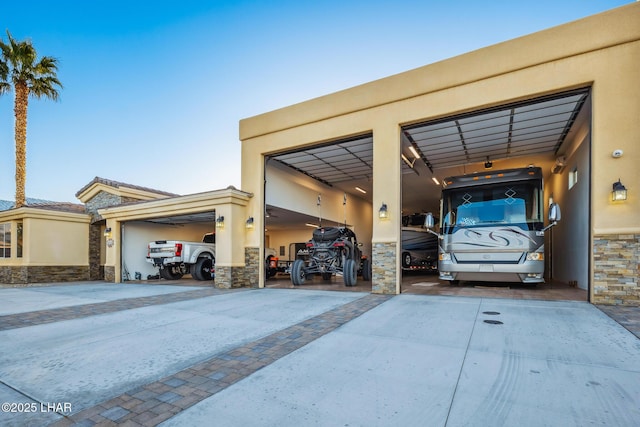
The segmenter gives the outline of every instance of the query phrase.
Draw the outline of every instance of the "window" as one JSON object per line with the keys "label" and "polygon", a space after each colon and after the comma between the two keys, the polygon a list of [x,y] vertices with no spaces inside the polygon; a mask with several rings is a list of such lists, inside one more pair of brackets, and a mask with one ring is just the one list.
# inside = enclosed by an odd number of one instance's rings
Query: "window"
{"label": "window", "polygon": [[516,225],[523,229],[538,230],[542,228],[542,207],[540,202],[542,193],[541,181],[522,181],[511,183],[502,183],[472,186],[465,188],[445,190],[443,194],[443,212],[446,212],[443,222],[445,233],[450,234],[460,228],[469,227],[480,227],[500,225]]}
{"label": "window", "polygon": [[568,188],[571,189],[577,183],[578,179],[578,171],[576,166],[569,174],[568,177]]}
{"label": "window", "polygon": [[23,254],[23,225],[22,221],[17,223],[16,232],[17,246],[16,250],[16,254],[17,258],[22,258]]}
{"label": "window", "polygon": [[2,223],[0,226],[0,258],[11,258],[11,223]]}

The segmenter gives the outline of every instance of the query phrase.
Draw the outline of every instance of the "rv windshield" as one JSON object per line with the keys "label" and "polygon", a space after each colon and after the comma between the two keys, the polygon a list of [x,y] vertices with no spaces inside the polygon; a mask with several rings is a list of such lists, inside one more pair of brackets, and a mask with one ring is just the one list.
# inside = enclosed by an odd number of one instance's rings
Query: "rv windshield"
{"label": "rv windshield", "polygon": [[515,225],[524,229],[537,230],[542,229],[541,184],[536,181],[523,181],[525,182],[495,184],[445,190],[443,192],[443,227],[445,233],[453,233],[456,229],[480,226]]}

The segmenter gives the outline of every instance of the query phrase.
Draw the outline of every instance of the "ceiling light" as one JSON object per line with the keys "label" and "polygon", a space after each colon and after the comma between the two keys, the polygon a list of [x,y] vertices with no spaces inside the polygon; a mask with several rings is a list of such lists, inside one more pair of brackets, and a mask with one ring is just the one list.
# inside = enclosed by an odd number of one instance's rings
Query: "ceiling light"
{"label": "ceiling light", "polygon": [[355,189],[360,192],[364,194],[368,193],[367,192],[367,191],[357,186],[356,185]]}
{"label": "ceiling light", "polygon": [[409,149],[415,158],[420,158],[420,156],[417,151],[413,145],[409,146]]}
{"label": "ceiling light", "polygon": [[412,169],[413,169],[415,161],[415,158],[413,162],[409,161],[409,160],[402,152],[401,156],[403,160],[407,165],[409,167]]}
{"label": "ceiling light", "polygon": [[440,185],[440,183],[436,177],[434,175],[432,178],[433,182],[437,185]]}
{"label": "ceiling light", "polygon": [[305,223],[306,226],[311,227],[318,228],[318,225],[310,223]]}

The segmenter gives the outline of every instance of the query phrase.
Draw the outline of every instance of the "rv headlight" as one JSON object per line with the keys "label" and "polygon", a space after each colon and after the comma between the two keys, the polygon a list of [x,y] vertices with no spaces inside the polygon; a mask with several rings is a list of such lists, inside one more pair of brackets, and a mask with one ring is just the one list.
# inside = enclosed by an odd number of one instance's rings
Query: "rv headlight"
{"label": "rv headlight", "polygon": [[526,260],[529,261],[540,261],[544,260],[544,254],[541,252],[534,252],[532,253],[528,253],[526,257]]}
{"label": "rv headlight", "polygon": [[439,256],[439,260],[442,261],[450,261],[451,259],[451,257],[450,253],[440,253]]}

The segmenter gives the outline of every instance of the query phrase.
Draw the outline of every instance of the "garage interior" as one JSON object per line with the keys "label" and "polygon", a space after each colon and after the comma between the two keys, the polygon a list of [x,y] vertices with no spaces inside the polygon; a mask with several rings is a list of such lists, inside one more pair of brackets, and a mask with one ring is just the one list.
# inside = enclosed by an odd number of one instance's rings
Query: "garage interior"
{"label": "garage interior", "polygon": [[[150,263],[146,262],[147,244],[152,241],[161,240],[178,240],[194,242],[200,242],[206,233],[215,232],[215,210],[197,213],[177,215],[123,222],[121,226],[122,246],[122,281],[139,280],[158,280],[158,269]],[[191,278],[190,273],[183,278]]]}
{"label": "garage interior", "polygon": [[[545,246],[550,246],[545,284],[532,285],[465,282],[455,285],[439,280],[436,271],[404,270],[400,292],[447,295],[496,296],[519,298],[588,300],[589,240],[590,135],[591,117],[590,87],[576,89],[421,122],[401,126],[402,152],[402,216],[430,212],[439,217],[439,199],[444,177],[525,167],[532,165],[542,167],[545,182],[569,177],[572,184],[580,183],[580,191],[574,191],[560,200],[563,219],[550,233]],[[270,174],[275,171],[313,188],[319,194],[327,191],[344,192],[346,200],[362,199],[372,209],[373,134],[366,134],[312,146],[301,150],[273,154],[265,159],[265,247],[274,249],[282,266],[295,260],[296,245],[309,240],[314,227],[343,225],[352,226],[360,237],[357,225],[361,218],[323,217],[324,201],[319,201],[317,215],[295,210],[296,202],[280,196]],[[335,276],[329,282],[317,277],[300,287],[344,291],[371,291],[371,283],[359,279],[356,287],[346,288],[340,278]],[[266,282],[267,287],[293,287],[287,274],[278,274]],[[365,255],[370,255],[371,242],[359,238]]]}

